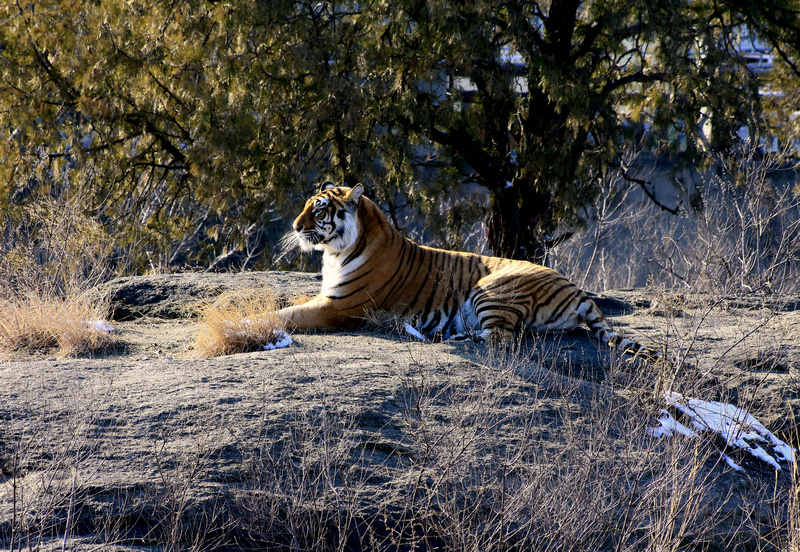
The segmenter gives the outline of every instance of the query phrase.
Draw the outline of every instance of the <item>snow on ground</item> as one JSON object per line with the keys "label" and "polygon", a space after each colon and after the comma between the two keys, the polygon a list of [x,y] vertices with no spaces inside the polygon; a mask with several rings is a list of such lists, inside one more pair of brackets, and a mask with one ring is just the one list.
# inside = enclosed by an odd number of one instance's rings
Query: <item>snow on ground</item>
{"label": "snow on ground", "polygon": [[[270,332],[265,332],[265,327],[269,326],[271,322],[258,319],[245,318],[231,323],[224,330],[226,337],[237,339],[244,339],[248,341],[258,341],[263,338],[268,339],[267,343],[262,345],[264,350],[272,350],[287,347],[294,342],[292,338],[287,332],[273,328]],[[265,334],[270,336],[265,338]],[[275,342],[270,341],[274,338]]]}
{"label": "snow on ground", "polygon": [[287,333],[279,330],[275,330],[274,332],[276,339],[276,343],[268,343],[262,346],[264,350],[270,350],[287,347],[293,343],[292,337]]}
{"label": "snow on ground", "polygon": [[412,336],[422,341],[427,341],[427,339],[415,328],[408,323],[404,323],[404,328],[407,333]]}
{"label": "snow on ground", "polygon": [[[716,434],[724,440],[726,452],[734,450],[746,453],[777,470],[782,470],[781,464],[789,464],[796,461],[795,449],[777,437],[755,418],[743,409],[730,404],[696,399],[687,399],[679,393],[667,392],[665,398],[669,406],[677,410],[688,425],[679,422],[667,410],[662,410],[659,420],[660,426],[650,429],[651,435],[660,438],[677,434],[694,438],[700,438],[700,434]],[[723,451],[723,458],[734,470],[744,469]]]}
{"label": "snow on ground", "polygon": [[108,321],[102,320],[95,320],[91,321],[85,321],[86,325],[91,329],[95,331],[102,332],[112,333],[115,331]]}

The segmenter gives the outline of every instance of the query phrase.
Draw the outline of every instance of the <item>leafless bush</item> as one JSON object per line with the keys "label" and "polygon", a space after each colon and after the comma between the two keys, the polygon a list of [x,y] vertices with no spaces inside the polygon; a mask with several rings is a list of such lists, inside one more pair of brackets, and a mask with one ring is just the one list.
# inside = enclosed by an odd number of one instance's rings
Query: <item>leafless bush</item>
{"label": "leafless bush", "polygon": [[[787,552],[800,552],[800,473],[797,462],[795,463],[792,472],[792,484],[789,495],[788,508],[789,521],[788,532],[783,549]],[[795,442],[800,441],[796,437]]]}
{"label": "leafless bush", "polygon": [[729,491],[717,481],[726,469],[718,451],[707,440],[659,440],[649,435],[653,398],[632,385],[624,396],[542,371],[520,384],[520,373],[529,369],[525,351],[484,359],[468,375],[437,364],[418,351],[398,373],[400,384],[395,398],[403,437],[390,444],[366,435],[354,416],[321,399],[286,414],[285,425],[265,428],[264,439],[247,460],[246,492],[239,503],[252,547],[279,550],[340,550],[344,549],[473,551],[478,550],[684,550],[687,542],[710,548],[729,541],[746,516],[736,514]]}
{"label": "leafless bush", "polygon": [[[606,550],[677,549],[686,537],[712,537],[717,505],[706,499],[710,485],[705,465],[711,453],[680,443],[658,443],[647,437],[648,416],[625,399],[605,393],[581,396],[578,382],[557,384],[551,378],[525,393],[508,385],[509,372],[499,377],[490,377],[461,389],[431,381],[422,372],[413,377],[407,410],[418,455],[418,474],[408,504],[418,522],[428,522],[434,535],[447,535],[445,550],[533,550],[602,549]],[[445,401],[446,423],[440,422]]]}
{"label": "leafless bush", "polygon": [[85,207],[81,193],[63,193],[59,197],[51,196],[8,210],[0,228],[2,239],[0,246],[0,354],[28,355],[55,351],[60,356],[81,356],[102,350],[114,344],[113,334],[100,330],[94,322],[104,319],[107,314],[107,306],[89,301],[85,291],[110,276],[114,246],[100,223],[85,214]]}
{"label": "leafless bush", "polygon": [[375,497],[366,495],[364,482],[382,469],[369,463],[370,454],[360,438],[353,417],[324,401],[287,413],[285,426],[277,428],[265,428],[267,434],[246,458],[247,471],[246,492],[239,501],[243,529],[254,547],[275,550],[349,550],[350,532],[369,532],[369,527],[364,525],[368,513],[366,504]]}
{"label": "leafless bush", "polygon": [[118,487],[103,487],[104,508],[95,513],[93,521],[96,530],[91,539],[99,549],[115,546],[151,546],[167,552],[213,550],[230,545],[230,532],[235,525],[231,514],[232,494],[214,476],[215,464],[226,451],[227,421],[224,417],[211,416],[189,409],[185,414],[151,426],[151,432],[146,440],[151,447],[145,458],[147,476],[140,481]]}
{"label": "leafless bush", "polygon": [[195,550],[211,549],[225,542],[231,522],[226,496],[217,489],[203,492],[203,487],[213,461],[212,456],[217,449],[219,430],[211,423],[201,423],[204,430],[187,440],[176,435],[186,428],[165,427],[164,431],[153,440],[152,462],[157,474],[156,481],[148,485],[139,505],[140,510],[144,507],[149,513],[151,530],[144,538],[158,544],[166,551]]}
{"label": "leafless bush", "polygon": [[729,288],[744,292],[760,291],[770,293],[797,292],[797,278],[800,267],[800,197],[791,186],[777,184],[768,176],[778,169],[777,162],[769,157],[760,159],[752,155],[743,159],[727,159],[722,162],[722,174],[712,180],[705,195],[705,207],[698,219],[700,233],[697,244],[688,253],[689,259],[702,270],[698,276],[714,289]]}
{"label": "leafless bush", "polygon": [[7,297],[12,294],[21,295],[32,291],[61,297],[82,292],[112,275],[113,242],[99,222],[86,215],[84,200],[79,194],[71,196],[65,194],[57,199],[50,197],[35,202],[26,207],[9,211],[1,229],[3,238],[0,250],[0,297]]}
{"label": "leafless bush", "polygon": [[[694,184],[676,182],[675,188],[679,193],[672,201],[681,203],[680,215],[667,214],[640,193],[641,182],[630,183],[610,172],[601,183],[601,195],[589,219],[589,228],[582,238],[563,244],[551,252],[551,263],[585,288],[601,291],[605,289],[639,287],[649,283],[671,289],[681,287],[694,290],[742,293],[757,292],[779,294],[797,292],[800,275],[800,197],[790,178],[781,180],[780,175],[795,175],[796,167],[787,165],[784,157],[763,156],[754,150],[735,157],[719,158],[713,168],[693,176],[699,181]],[[644,174],[644,178],[663,181],[666,175]]]}
{"label": "leafless bush", "polygon": [[6,419],[0,429],[0,473],[5,476],[2,492],[5,503],[11,506],[10,518],[0,523],[0,545],[8,546],[11,551],[36,549],[46,542],[62,542],[64,547],[80,521],[85,501],[89,495],[101,455],[100,444],[93,434],[92,425],[96,415],[97,401],[78,393],[63,400],[48,404],[46,412],[37,412],[35,416]]}

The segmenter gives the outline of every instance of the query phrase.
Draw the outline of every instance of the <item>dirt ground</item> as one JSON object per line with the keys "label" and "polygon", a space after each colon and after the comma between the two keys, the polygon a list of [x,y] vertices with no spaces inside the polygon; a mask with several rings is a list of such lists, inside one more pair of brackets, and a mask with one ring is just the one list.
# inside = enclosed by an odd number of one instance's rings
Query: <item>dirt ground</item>
{"label": "dirt ground", "polygon": [[[395,504],[410,500],[402,491],[419,472],[412,469],[422,450],[417,434],[423,415],[438,427],[465,427],[464,405],[485,404],[488,418],[520,420],[537,411],[536,422],[526,422],[541,451],[559,447],[564,442],[564,412],[572,412],[578,422],[597,400],[632,402],[654,420],[661,404],[659,395],[678,381],[673,373],[639,364],[619,363],[584,332],[550,336],[528,336],[515,351],[496,351],[474,343],[422,343],[404,334],[396,324],[337,334],[297,334],[288,348],[216,358],[199,358],[194,348],[199,326],[192,305],[225,289],[265,282],[281,296],[315,289],[320,284],[313,276],[266,273],[237,280],[237,275],[216,275],[204,282],[204,274],[128,279],[103,290],[124,320],[112,321],[117,346],[94,359],[44,359],[0,362],[0,547],[19,546],[23,537],[47,550],[69,541],[71,549],[131,549],[167,542],[168,515],[215,511],[223,496],[239,510],[267,449],[274,458],[292,457],[284,448],[310,426],[334,442],[346,442],[361,452],[359,465],[375,471],[361,479],[354,501]],[[662,296],[644,289],[612,292],[597,299],[613,325],[630,337],[691,362],[690,374],[679,377],[684,395],[742,405],[781,438],[797,447],[800,397],[800,300],[771,301],[674,294]],[[712,466],[721,486],[746,495],[775,479],[773,474],[757,470],[742,474]],[[521,438],[517,426],[497,424],[488,446],[511,446]],[[145,285],[158,292],[124,294]],[[136,297],[148,297],[148,303],[135,305]]]}

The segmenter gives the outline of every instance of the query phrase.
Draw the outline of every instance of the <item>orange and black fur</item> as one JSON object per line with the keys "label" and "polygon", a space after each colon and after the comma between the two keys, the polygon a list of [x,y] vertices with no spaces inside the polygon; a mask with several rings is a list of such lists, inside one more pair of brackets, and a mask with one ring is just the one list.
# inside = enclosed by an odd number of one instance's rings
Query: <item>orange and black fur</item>
{"label": "orange and black fur", "polygon": [[659,354],[623,337],[613,330],[596,304],[581,290],[554,270],[530,262],[449,251],[422,246],[402,236],[375,204],[363,195],[363,186],[339,187],[328,181],[322,185],[319,193],[307,201],[304,209],[294,222],[292,238],[302,249],[324,251],[322,292],[307,303],[282,309],[278,313],[290,329],[339,329],[359,325],[368,311],[381,310],[415,319],[417,330],[428,336],[438,335],[446,339],[470,334],[493,344],[511,340],[516,332],[526,327],[538,332],[571,330],[585,323],[597,339],[623,352],[654,360]]}

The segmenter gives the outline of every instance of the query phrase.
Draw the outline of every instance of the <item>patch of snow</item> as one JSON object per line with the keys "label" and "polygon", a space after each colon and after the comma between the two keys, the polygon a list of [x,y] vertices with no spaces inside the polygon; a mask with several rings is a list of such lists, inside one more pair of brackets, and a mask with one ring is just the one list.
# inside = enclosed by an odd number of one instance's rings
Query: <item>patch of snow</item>
{"label": "patch of snow", "polygon": [[85,323],[90,329],[95,331],[102,332],[113,333],[115,330],[107,321],[103,320],[86,321]]}
{"label": "patch of snow", "polygon": [[760,446],[756,446],[747,450],[751,454],[757,458],[772,466],[776,470],[781,470],[780,464],[769,454]]}
{"label": "patch of snow", "polygon": [[410,335],[422,341],[427,341],[427,339],[415,328],[406,322],[404,325],[404,330]]}
{"label": "patch of snow", "polygon": [[[685,399],[680,393],[666,392],[665,396],[667,403],[674,407],[690,420],[692,428],[682,425],[667,412],[662,409],[658,427],[648,429],[649,433],[658,438],[679,434],[695,438],[699,437],[698,433],[709,432],[718,434],[729,447],[746,452],[777,470],[781,470],[780,462],[792,463],[796,460],[795,449],[778,438],[754,417],[744,410],[731,404],[695,399]],[[742,470],[740,466],[727,456],[722,456],[732,469]]]}
{"label": "patch of snow", "polygon": [[[229,323],[228,327],[224,328],[224,335],[229,338],[257,341],[265,337],[266,329],[264,320],[245,318],[238,321]],[[283,330],[271,329],[276,340],[275,343],[267,343],[261,347],[265,350],[272,350],[286,347],[292,344],[293,340],[289,334]]]}
{"label": "patch of snow", "polygon": [[268,343],[262,347],[265,350],[272,350],[287,347],[293,343],[293,339],[291,337],[288,333],[282,331],[276,330],[275,333],[278,339],[275,343]]}
{"label": "patch of snow", "polygon": [[673,418],[670,413],[664,410],[661,410],[661,416],[658,420],[660,424],[658,427],[652,428],[648,428],[648,433],[656,438],[669,437],[677,434],[698,439],[699,435]]}
{"label": "patch of snow", "polygon": [[733,469],[737,471],[744,471],[744,469],[735,462],[727,455],[723,455],[723,457],[727,464]]}

